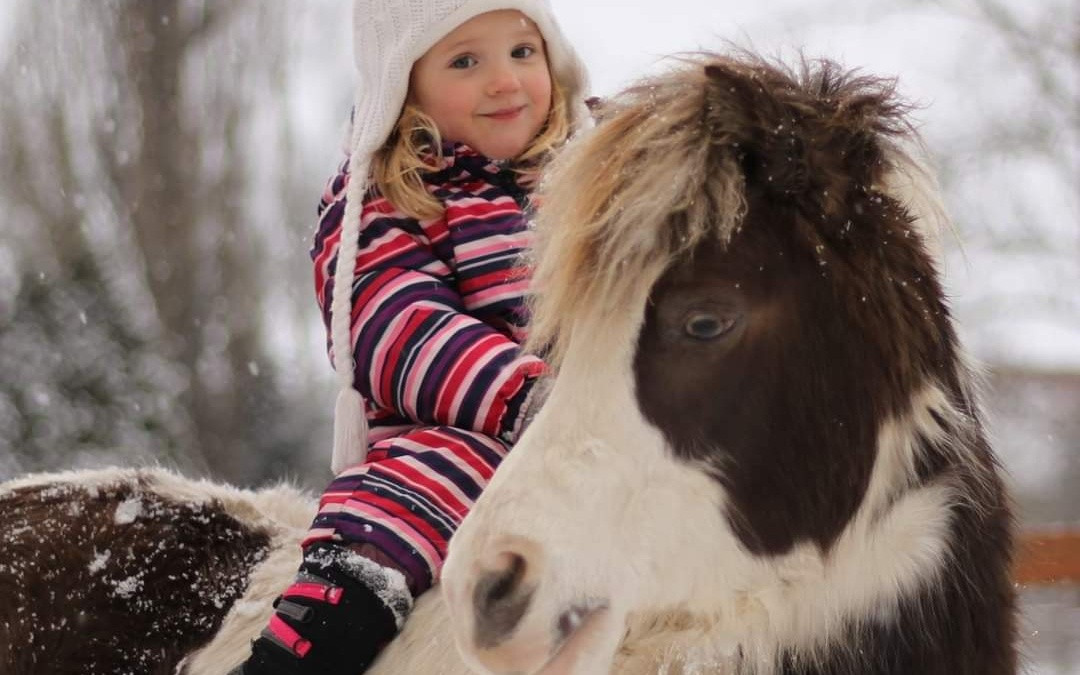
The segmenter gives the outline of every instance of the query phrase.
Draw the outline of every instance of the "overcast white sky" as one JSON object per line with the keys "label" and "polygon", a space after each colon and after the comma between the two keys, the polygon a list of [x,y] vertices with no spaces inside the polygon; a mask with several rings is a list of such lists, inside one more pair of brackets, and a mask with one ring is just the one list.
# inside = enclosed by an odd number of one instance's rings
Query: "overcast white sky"
{"label": "overcast white sky", "polygon": [[[883,15],[865,10],[865,3],[817,1],[778,0],[768,3],[710,2],[706,0],[664,0],[660,2],[633,2],[609,0],[553,0],[553,5],[567,32],[594,74],[595,91],[607,94],[649,68],[663,55],[701,48],[722,48],[726,39],[768,53],[804,47],[810,55],[824,55],[881,72],[907,71],[914,80],[918,71],[937,63],[936,53],[949,51],[948,46],[935,47],[933,36],[955,37],[959,23],[931,7],[926,10]],[[823,12],[832,15],[826,23],[822,18]]]}

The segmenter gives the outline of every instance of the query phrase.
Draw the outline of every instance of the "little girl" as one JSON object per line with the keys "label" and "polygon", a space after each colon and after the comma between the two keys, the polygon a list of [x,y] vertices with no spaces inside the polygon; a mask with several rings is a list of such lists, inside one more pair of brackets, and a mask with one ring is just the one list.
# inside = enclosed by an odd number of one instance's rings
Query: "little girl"
{"label": "little girl", "polygon": [[321,498],[319,514],[303,544],[303,561],[295,581],[276,602],[274,615],[239,671],[246,675],[362,672],[400,628],[416,598],[436,582],[450,538],[522,428],[544,363],[519,351],[526,319],[522,304],[528,280],[519,256],[529,244],[529,195],[540,164],[577,126],[587,123],[585,70],[556,24],[547,0],[357,0],[354,9],[355,55],[359,74],[349,158],[324,195],[313,252],[317,298],[328,326],[332,358],[342,387],[335,412],[334,479]]}

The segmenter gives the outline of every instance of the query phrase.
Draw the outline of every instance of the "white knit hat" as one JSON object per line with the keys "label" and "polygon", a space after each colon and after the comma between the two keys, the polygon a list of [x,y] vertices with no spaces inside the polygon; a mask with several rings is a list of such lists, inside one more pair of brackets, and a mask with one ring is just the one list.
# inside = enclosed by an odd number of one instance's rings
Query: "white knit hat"
{"label": "white knit hat", "polygon": [[520,11],[535,23],[544,39],[551,73],[566,92],[572,128],[588,123],[589,115],[584,103],[588,84],[585,68],[557,25],[547,0],[354,0],[354,49],[357,79],[350,146],[350,178],[334,281],[331,309],[331,337],[334,364],[340,388],[335,410],[334,448],[331,466],[334,474],[365,459],[367,450],[367,427],[362,398],[353,387],[353,346],[351,340],[351,294],[354,278],[362,202],[367,188],[372,156],[388,139],[405,104],[412,64],[445,35],[473,17],[491,11],[509,9]]}

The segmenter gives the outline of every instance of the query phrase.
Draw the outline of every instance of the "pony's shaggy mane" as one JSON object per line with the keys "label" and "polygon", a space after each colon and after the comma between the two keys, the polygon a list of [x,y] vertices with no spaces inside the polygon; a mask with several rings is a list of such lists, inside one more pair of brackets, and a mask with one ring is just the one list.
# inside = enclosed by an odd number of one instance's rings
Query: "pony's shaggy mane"
{"label": "pony's shaggy mane", "polygon": [[[675,77],[646,79],[605,103],[599,111],[601,123],[565,150],[552,164],[541,189],[545,203],[538,215],[529,349],[548,351],[549,365],[558,368],[570,329],[580,311],[624,306],[635,289],[650,288],[672,259],[710,236],[729,237],[741,221],[744,210],[743,180],[732,157],[724,165],[709,167],[711,146],[701,142],[706,76],[702,67],[692,65]],[[624,278],[635,274],[637,282],[629,285]]]}
{"label": "pony's shaggy mane", "polygon": [[[861,75],[829,61],[802,59],[795,70],[742,51],[731,56],[706,53],[683,57],[673,71],[644,79],[598,107],[599,124],[567,147],[551,165],[542,186],[544,205],[537,218],[530,338],[526,348],[543,353],[557,371],[572,327],[584,312],[617,311],[652,286],[667,267],[709,238],[725,244],[742,225],[747,211],[747,175],[754,170],[752,152],[799,153],[801,159],[777,174],[774,194],[821,220],[841,212],[851,191],[879,191],[901,204],[932,245],[945,216],[930,172],[924,169],[921,141],[903,116],[910,110],[895,94],[895,81]],[[819,155],[837,156],[837,144],[850,145],[853,154],[847,167],[816,165],[813,148],[821,148]],[[871,165],[875,174],[863,185],[852,185],[851,165]],[[773,181],[772,169],[757,181]],[[868,163],[867,148],[876,155]]]}

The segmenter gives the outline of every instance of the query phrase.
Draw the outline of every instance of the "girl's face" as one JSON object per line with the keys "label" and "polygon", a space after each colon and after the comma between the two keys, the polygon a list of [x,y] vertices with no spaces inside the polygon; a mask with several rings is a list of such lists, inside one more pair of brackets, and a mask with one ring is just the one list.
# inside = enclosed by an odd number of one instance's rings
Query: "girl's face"
{"label": "girl's face", "polygon": [[551,81],[543,40],[535,24],[517,10],[498,10],[479,15],[460,25],[428,50],[413,66],[410,85],[411,101],[433,119],[444,140],[464,143],[490,159],[511,159],[522,153],[545,123],[551,106]]}

